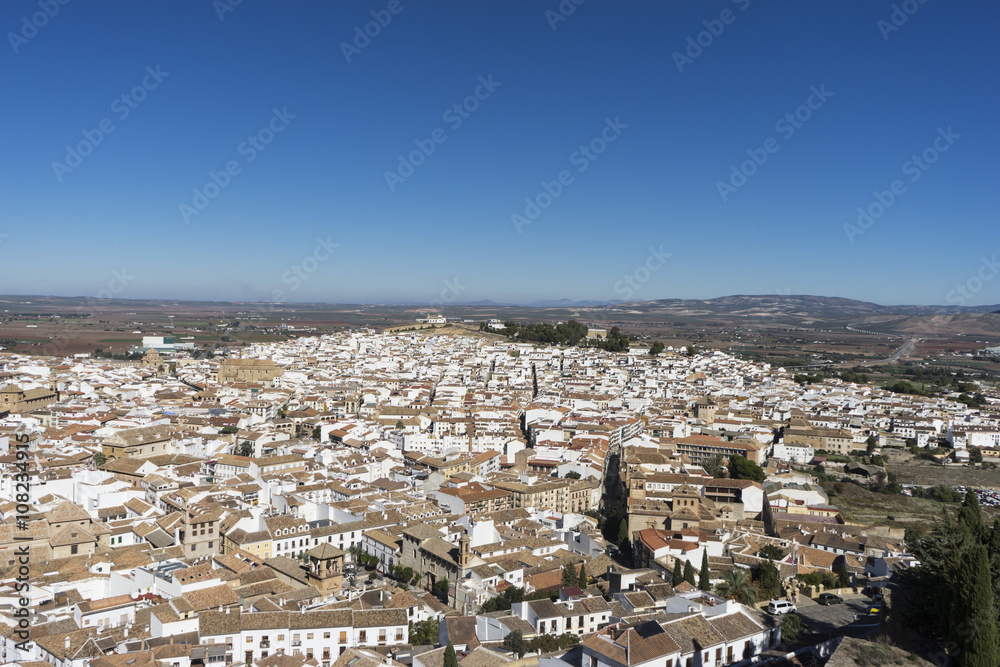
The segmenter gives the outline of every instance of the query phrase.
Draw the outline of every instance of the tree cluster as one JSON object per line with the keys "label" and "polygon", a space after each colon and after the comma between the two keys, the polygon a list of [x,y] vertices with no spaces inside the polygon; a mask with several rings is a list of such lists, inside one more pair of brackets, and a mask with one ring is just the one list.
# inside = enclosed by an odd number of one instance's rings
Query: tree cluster
{"label": "tree cluster", "polygon": [[946,515],[942,523],[913,545],[914,554],[923,565],[903,574],[902,583],[912,594],[906,607],[908,625],[926,634],[936,634],[943,642],[954,663],[960,667],[997,667],[1000,663],[1000,616],[1000,520],[994,521],[991,528],[985,525],[975,493],[969,490],[956,518]]}
{"label": "tree cluster", "polygon": [[735,454],[730,457],[728,468],[730,478],[735,479],[743,479],[761,483],[766,479],[766,472],[756,463],[737,454]]}
{"label": "tree cluster", "polygon": [[538,636],[529,641],[524,639],[523,635],[519,630],[514,630],[505,637],[503,643],[503,648],[515,654],[520,658],[527,654],[536,652],[547,653],[567,649],[578,644],[580,640],[576,634],[565,633],[557,637],[549,634]]}
{"label": "tree cluster", "polygon": [[433,617],[416,623],[411,622],[409,628],[409,636],[410,644],[417,646],[432,646],[437,645],[439,638],[439,621]]}
{"label": "tree cluster", "polygon": [[495,597],[490,599],[483,603],[478,612],[479,614],[483,614],[498,611],[505,611],[510,610],[513,604],[530,600],[545,599],[555,600],[559,594],[553,592],[537,591],[530,594],[525,594],[524,589],[520,587],[509,587]]}
{"label": "tree cluster", "polygon": [[519,323],[512,321],[505,322],[504,328],[496,332],[514,340],[552,345],[577,346],[589,346],[616,352],[629,350],[629,338],[622,333],[618,327],[613,327],[607,334],[606,338],[587,338],[588,326],[573,320],[556,325],[545,323]]}

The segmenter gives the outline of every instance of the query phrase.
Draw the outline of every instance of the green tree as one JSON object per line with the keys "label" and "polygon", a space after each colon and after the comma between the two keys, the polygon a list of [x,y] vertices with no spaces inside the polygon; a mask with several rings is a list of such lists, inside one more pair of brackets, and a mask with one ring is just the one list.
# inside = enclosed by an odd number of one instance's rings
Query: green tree
{"label": "green tree", "polygon": [[878,437],[873,434],[867,437],[866,442],[866,452],[869,456],[878,446],[879,441]]}
{"label": "green tree", "polygon": [[444,652],[443,661],[443,667],[458,667],[458,661],[456,652],[452,642],[449,640]]}
{"label": "green tree", "polygon": [[675,586],[679,585],[683,580],[683,572],[682,567],[683,567],[679,558],[675,558],[673,571],[672,578],[672,585]]}
{"label": "green tree", "polygon": [[254,445],[249,441],[245,441],[240,445],[239,455],[247,457],[252,457],[254,450]]}
{"label": "green tree", "polygon": [[980,507],[976,493],[970,488],[966,493],[964,501],[958,515],[960,527],[964,528],[970,535],[976,538],[981,538],[984,533],[984,527]]}
{"label": "green tree", "polygon": [[519,630],[514,630],[507,634],[503,641],[503,648],[513,653],[520,659],[528,650],[528,643],[524,638],[522,634]]}
{"label": "green tree", "polygon": [[698,588],[707,592],[711,590],[710,575],[709,565],[707,555],[707,550],[703,550],[703,555],[700,570]]}
{"label": "green tree", "polygon": [[716,587],[716,591],[722,598],[732,599],[749,606],[756,604],[757,598],[751,578],[750,574],[744,568],[734,567],[725,574],[722,581]]}
{"label": "green tree", "polygon": [[580,588],[585,590],[588,586],[589,580],[584,563],[581,563],[579,569],[578,585]]}
{"label": "green tree", "polygon": [[573,564],[568,564],[564,566],[562,573],[562,587],[575,587],[579,581],[577,572]]}
{"label": "green tree", "polygon": [[618,533],[617,543],[620,548],[624,548],[624,544],[625,545],[629,543],[628,525],[628,519],[626,518],[621,521]]}
{"label": "green tree", "polygon": [[439,621],[433,618],[415,623],[411,623],[409,635],[410,643],[415,646],[437,645],[439,638]]}
{"label": "green tree", "polygon": [[775,597],[780,594],[781,590],[780,577],[776,567],[772,561],[766,560],[757,567],[755,571],[758,586],[765,597],[770,598]]}
{"label": "green tree", "polygon": [[449,590],[449,582],[447,578],[443,578],[434,583],[434,588],[442,602],[447,603]]}
{"label": "green tree", "polygon": [[649,355],[656,356],[662,353],[665,348],[664,344],[660,341],[656,341],[651,345]]}
{"label": "green tree", "polygon": [[710,475],[715,478],[721,478],[724,476],[722,464],[723,456],[716,454],[705,462],[703,465],[704,470]]}
{"label": "green tree", "polygon": [[229,425],[222,428],[219,432],[221,434],[236,434],[240,429],[236,426]]}
{"label": "green tree", "polygon": [[533,652],[549,653],[557,650],[559,647],[557,639],[553,636],[549,634],[543,634],[536,637],[529,641],[528,646],[529,652],[535,653]]}
{"label": "green tree", "polygon": [[568,471],[564,477],[566,479],[573,479],[577,480],[581,479],[581,474],[576,471]]}
{"label": "green tree", "polygon": [[784,616],[782,621],[781,630],[782,640],[788,642],[794,642],[800,634],[802,629],[802,623],[801,618],[795,613],[789,613]]}
{"label": "green tree", "polygon": [[851,585],[851,577],[846,565],[842,564],[836,569],[837,579],[837,587],[845,587]]}
{"label": "green tree", "polygon": [[730,477],[734,479],[743,479],[761,483],[765,480],[766,474],[762,468],[756,463],[738,454],[735,454],[730,457],[728,468]]}
{"label": "green tree", "polygon": [[98,452],[93,455],[93,461],[95,465],[99,467],[105,464],[107,460],[106,455],[102,452]]}
{"label": "green tree", "polygon": [[781,548],[774,544],[767,544],[757,552],[757,556],[769,560],[781,560],[785,554]]}
{"label": "green tree", "polygon": [[685,562],[683,574],[684,581],[685,581],[693,586],[696,586],[696,573],[694,568],[689,559]]}
{"label": "green tree", "polygon": [[975,543],[967,549],[960,563],[956,579],[954,610],[958,613],[953,624],[952,637],[956,650],[957,663],[963,667],[997,667],[1000,663],[1000,635],[998,631],[986,548],[981,544]]}

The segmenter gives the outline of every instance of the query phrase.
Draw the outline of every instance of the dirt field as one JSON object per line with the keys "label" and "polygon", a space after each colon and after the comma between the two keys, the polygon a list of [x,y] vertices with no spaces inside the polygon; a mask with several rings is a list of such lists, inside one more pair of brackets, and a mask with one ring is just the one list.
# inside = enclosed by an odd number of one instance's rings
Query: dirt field
{"label": "dirt field", "polygon": [[962,486],[1000,490],[1000,470],[985,470],[974,468],[969,468],[958,465],[943,466],[928,462],[911,459],[905,462],[896,463],[891,458],[887,463],[886,470],[897,474],[897,481],[902,484]]}
{"label": "dirt field", "polygon": [[830,498],[830,502],[838,507],[848,523],[860,525],[885,525],[904,528],[917,524],[931,524],[940,518],[946,507],[954,508],[958,506],[944,504],[933,500],[875,493],[854,484],[845,484],[843,492]]}

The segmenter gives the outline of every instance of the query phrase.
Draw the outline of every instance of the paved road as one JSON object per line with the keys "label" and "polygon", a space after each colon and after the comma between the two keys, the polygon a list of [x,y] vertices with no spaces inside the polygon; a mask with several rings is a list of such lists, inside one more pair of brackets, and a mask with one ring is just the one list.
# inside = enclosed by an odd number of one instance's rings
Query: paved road
{"label": "paved road", "polygon": [[858,596],[851,596],[846,599],[843,604],[824,606],[801,595],[796,605],[798,613],[807,629],[819,635],[825,635],[834,636],[840,633],[840,628],[855,623],[855,614],[859,615],[856,624],[861,625],[873,625],[878,623],[878,618],[874,616],[868,617],[865,613],[871,602],[869,598]]}
{"label": "paved road", "polygon": [[840,367],[870,366],[897,362],[903,355],[908,355],[912,352],[919,340],[915,338],[908,341],[887,358],[876,360],[864,360],[845,362],[808,364],[794,367],[792,369],[822,367],[827,367],[831,368]]}

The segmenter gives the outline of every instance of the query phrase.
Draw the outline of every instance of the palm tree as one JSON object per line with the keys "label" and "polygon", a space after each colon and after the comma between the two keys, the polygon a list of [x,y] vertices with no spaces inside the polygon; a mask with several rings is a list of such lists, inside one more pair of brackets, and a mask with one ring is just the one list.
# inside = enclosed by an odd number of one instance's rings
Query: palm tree
{"label": "palm tree", "polygon": [[723,581],[716,585],[716,592],[722,597],[735,600],[743,604],[750,606],[754,605],[757,601],[757,597],[751,581],[751,577],[749,572],[743,568],[735,567],[724,574]]}

